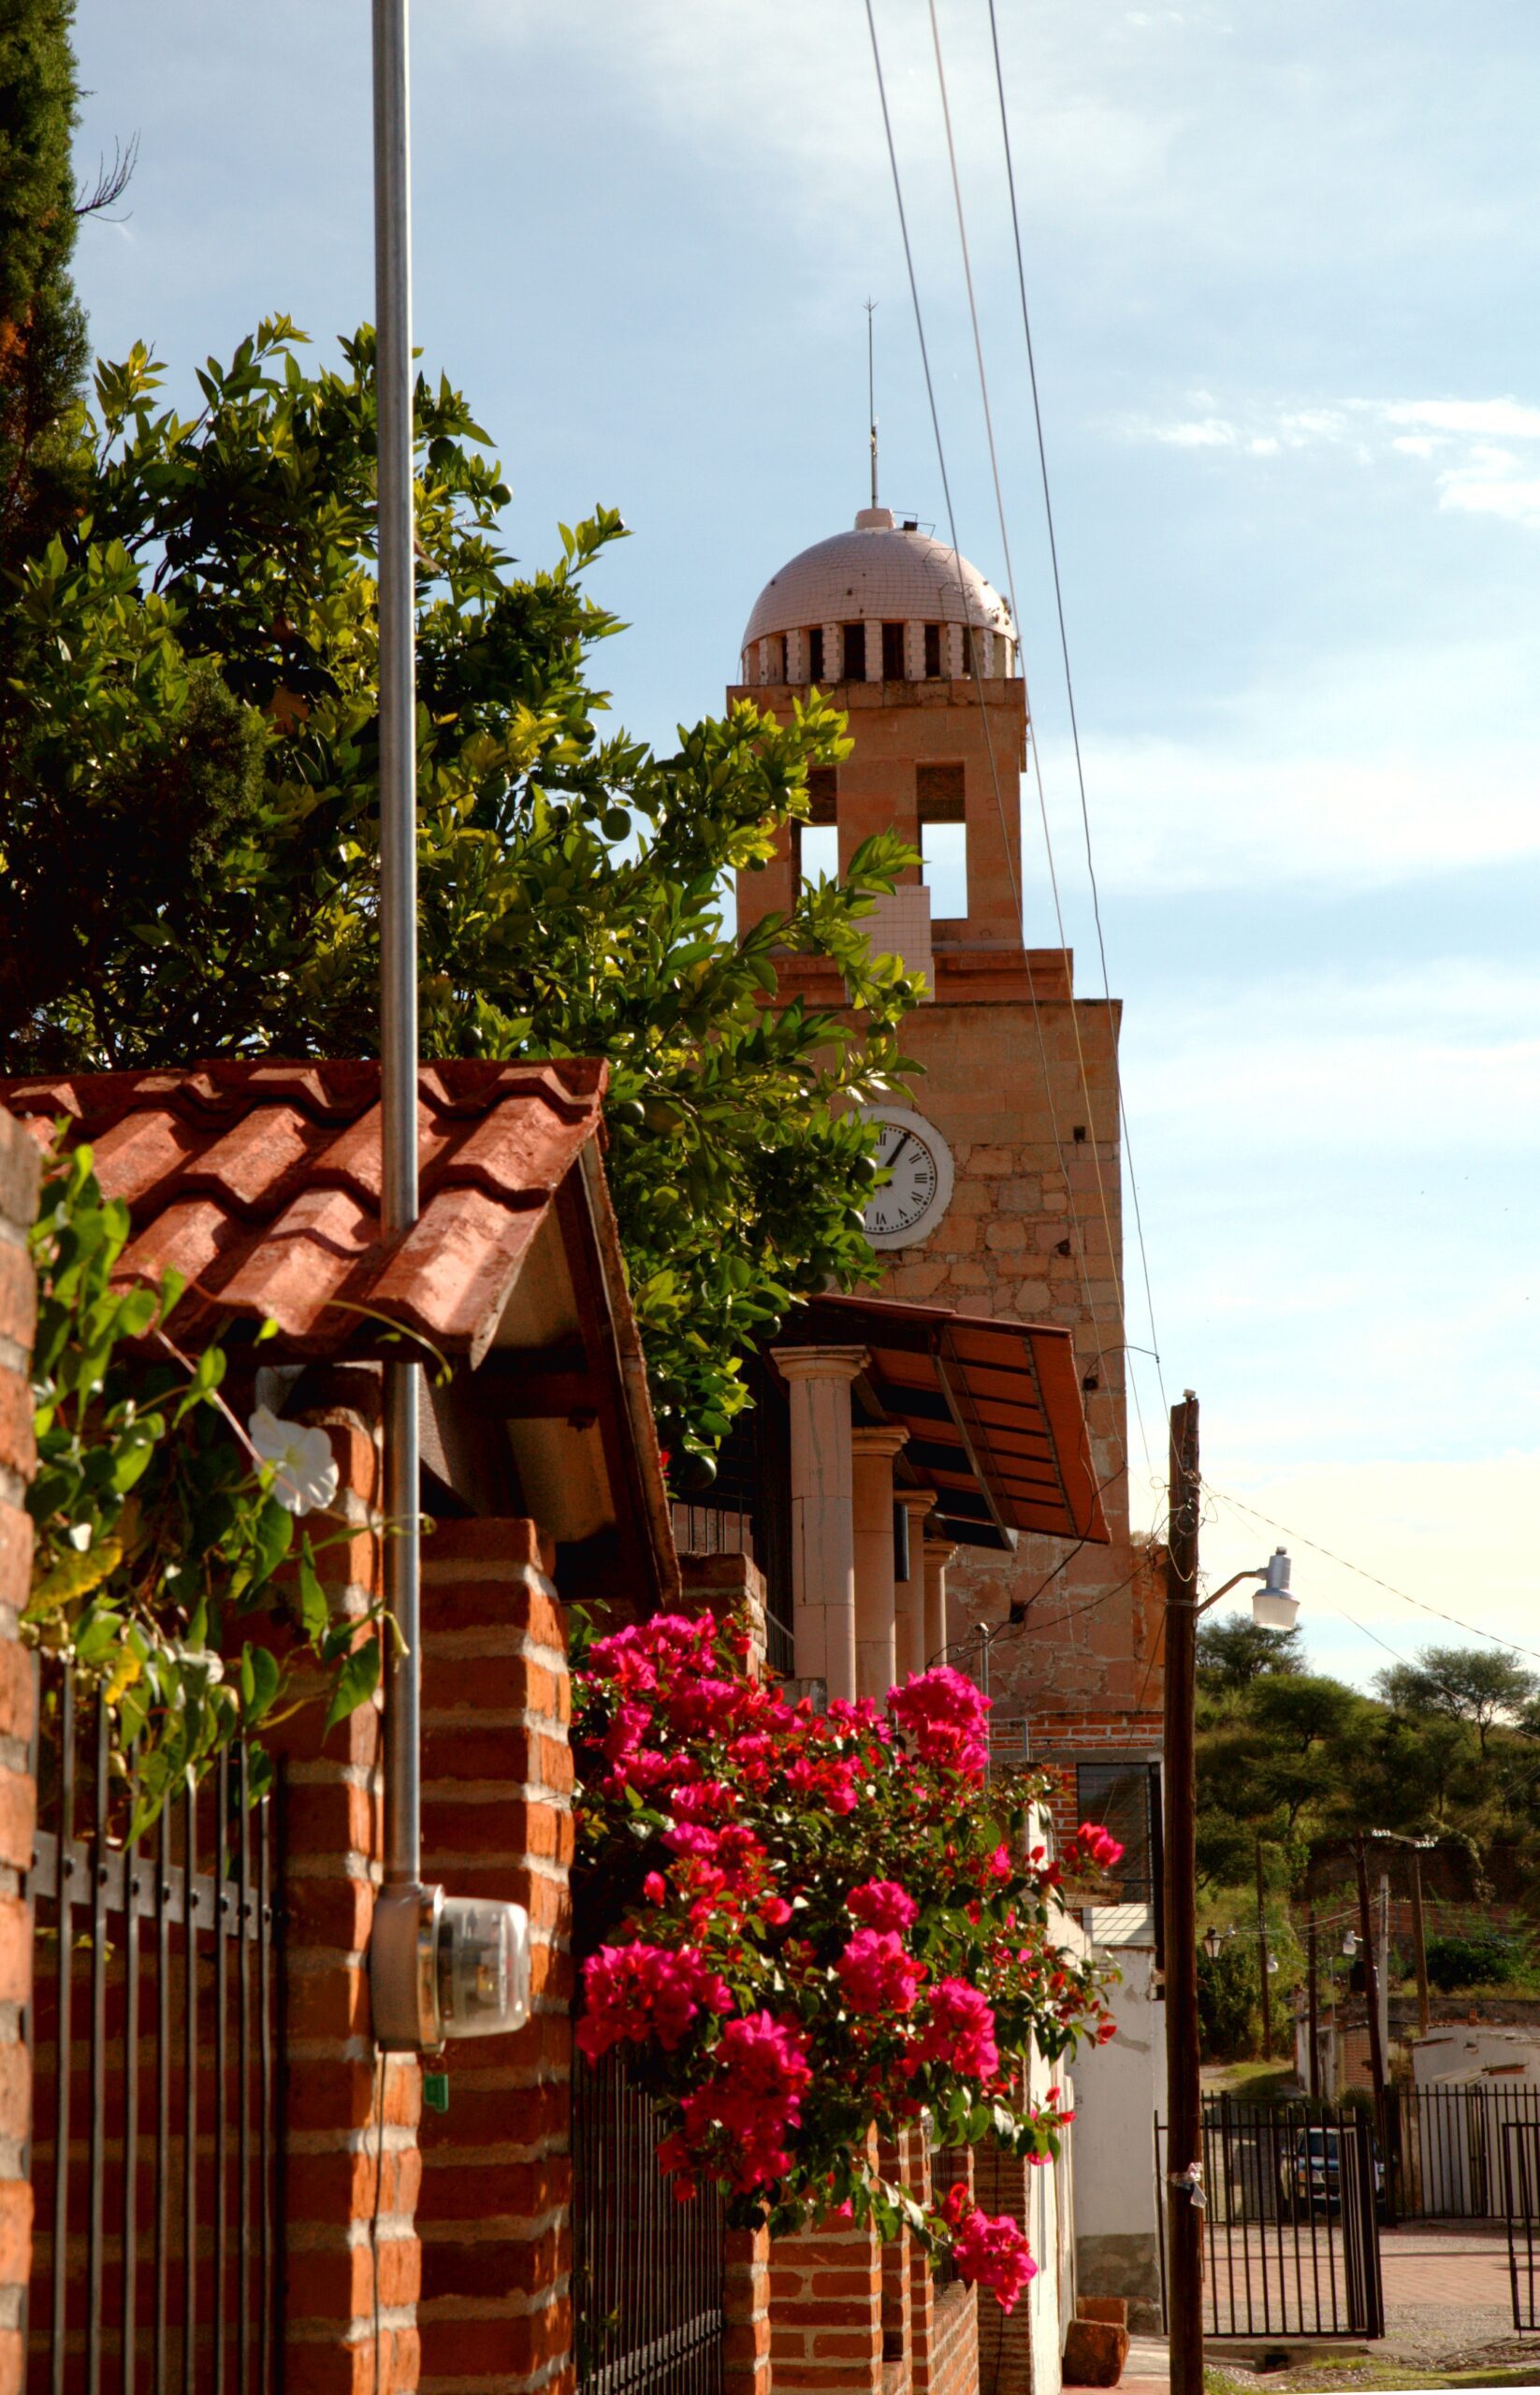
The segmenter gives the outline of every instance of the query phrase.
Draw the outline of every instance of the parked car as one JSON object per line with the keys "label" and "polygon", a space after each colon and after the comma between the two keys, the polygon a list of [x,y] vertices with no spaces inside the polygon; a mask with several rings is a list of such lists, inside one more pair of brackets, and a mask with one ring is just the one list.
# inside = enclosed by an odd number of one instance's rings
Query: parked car
{"label": "parked car", "polygon": [[[1341,2129],[1334,2126],[1315,2124],[1300,2128],[1289,2137],[1279,2158],[1280,2186],[1286,2204],[1292,2208],[1302,2206],[1331,2211],[1341,2207]],[[1373,2149],[1375,2199],[1378,2206],[1384,2195],[1384,2170],[1376,2143]]]}

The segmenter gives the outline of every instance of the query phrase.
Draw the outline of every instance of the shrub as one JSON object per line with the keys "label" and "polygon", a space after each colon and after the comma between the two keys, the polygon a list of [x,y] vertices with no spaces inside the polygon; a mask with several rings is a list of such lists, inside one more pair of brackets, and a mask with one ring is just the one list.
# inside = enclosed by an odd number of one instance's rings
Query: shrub
{"label": "shrub", "polygon": [[1496,1934],[1436,1935],[1427,1940],[1427,1972],[1431,1984],[1445,1994],[1478,1985],[1504,1985],[1519,1975],[1523,1957],[1514,1945]]}

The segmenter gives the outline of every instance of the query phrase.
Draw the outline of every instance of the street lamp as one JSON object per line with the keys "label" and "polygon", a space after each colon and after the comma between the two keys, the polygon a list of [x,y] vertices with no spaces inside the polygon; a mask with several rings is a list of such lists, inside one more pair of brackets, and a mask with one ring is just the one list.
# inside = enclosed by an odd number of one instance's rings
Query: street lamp
{"label": "street lamp", "polygon": [[1203,1940],[1204,1949],[1211,1961],[1216,1961],[1221,1951],[1223,1940],[1217,1927],[1212,1926],[1205,1934]]}
{"label": "street lamp", "polygon": [[1205,1599],[1199,1596],[1200,1488],[1198,1399],[1190,1389],[1170,1413],[1169,1530],[1166,1583],[1164,1721],[1167,1900],[1165,1946],[1169,2104],[1166,2189],[1170,2330],[1170,2395],[1202,2395],[1202,2131],[1197,1975],[1199,1942],[1196,1916],[1196,1671],[1198,1618],[1244,1579],[1262,1583],[1253,1595],[1253,1619],[1263,1629],[1292,1630],[1300,1608],[1289,1589],[1289,1558],[1279,1548],[1265,1566],[1242,1571]]}

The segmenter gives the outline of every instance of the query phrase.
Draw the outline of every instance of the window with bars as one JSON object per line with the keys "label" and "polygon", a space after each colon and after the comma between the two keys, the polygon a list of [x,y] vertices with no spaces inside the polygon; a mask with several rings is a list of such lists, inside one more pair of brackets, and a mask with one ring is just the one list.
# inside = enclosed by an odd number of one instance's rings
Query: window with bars
{"label": "window with bars", "polygon": [[1076,1766],[1078,1819],[1103,1823],[1126,1850],[1114,1875],[1124,1903],[1155,1903],[1156,1894],[1156,1834],[1157,1766],[1147,1761],[1082,1763]]}

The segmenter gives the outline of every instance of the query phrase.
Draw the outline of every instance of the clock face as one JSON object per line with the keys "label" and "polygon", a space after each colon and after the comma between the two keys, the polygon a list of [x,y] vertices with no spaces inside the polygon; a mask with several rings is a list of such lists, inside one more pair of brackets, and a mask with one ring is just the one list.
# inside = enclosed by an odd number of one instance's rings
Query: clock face
{"label": "clock face", "polygon": [[875,1161],[890,1177],[874,1191],[864,1209],[865,1234],[877,1249],[891,1249],[917,1242],[929,1235],[939,1223],[952,1194],[952,1161],[941,1134],[923,1117],[907,1109],[879,1107],[865,1110],[866,1118],[880,1127]]}

